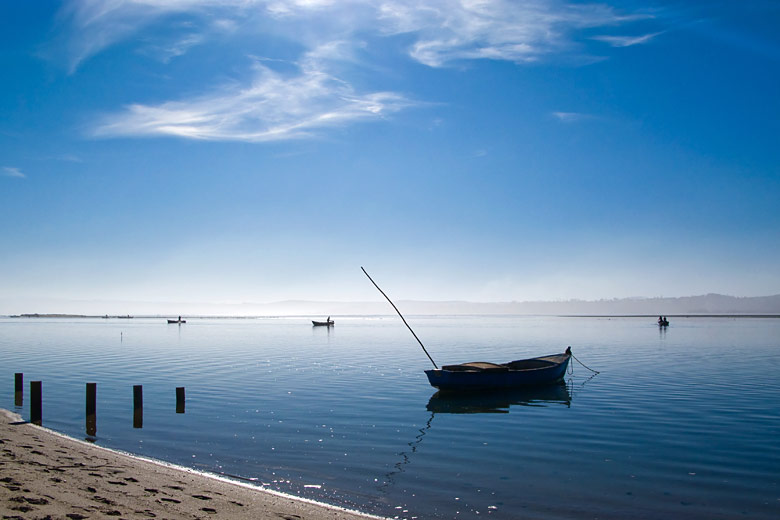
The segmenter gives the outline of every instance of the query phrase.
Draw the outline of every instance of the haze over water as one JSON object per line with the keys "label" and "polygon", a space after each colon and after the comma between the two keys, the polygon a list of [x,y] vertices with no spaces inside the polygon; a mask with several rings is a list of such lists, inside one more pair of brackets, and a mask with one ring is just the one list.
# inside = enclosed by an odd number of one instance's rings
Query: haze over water
{"label": "haze over water", "polygon": [[[649,318],[467,317],[406,317],[438,364],[480,360],[500,362],[561,352],[570,344],[576,358],[602,373],[595,376],[576,362],[563,387],[467,400],[440,399],[423,375],[430,362],[397,317],[335,317],[335,328],[313,328],[309,318],[190,319],[184,325],[167,325],[163,319],[0,319],[0,380],[5,382],[0,405],[29,417],[29,402],[14,408],[12,374],[24,371],[26,400],[31,380],[43,380],[43,426],[84,439],[84,383],[97,382],[97,444],[251,481],[270,488],[378,514],[408,518],[575,518],[776,518],[780,512],[780,381],[780,319],[677,318],[663,331]],[[133,428],[132,385],[144,385],[144,428]],[[186,414],[175,414],[176,386],[186,386]]]}

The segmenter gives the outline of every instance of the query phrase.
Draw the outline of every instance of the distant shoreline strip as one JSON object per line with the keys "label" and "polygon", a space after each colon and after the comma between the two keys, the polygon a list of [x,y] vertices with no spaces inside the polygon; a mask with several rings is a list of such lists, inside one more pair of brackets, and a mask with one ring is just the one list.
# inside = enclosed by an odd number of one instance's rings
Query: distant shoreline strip
{"label": "distant shoreline strip", "polygon": [[[458,314],[419,314],[411,313],[412,316],[435,317],[495,316],[506,317],[550,317],[585,318],[658,318],[659,314],[524,314],[496,313],[474,314],[470,313]],[[780,318],[780,314],[711,314],[683,313],[685,314],[663,314],[669,318]],[[319,316],[318,315],[266,315],[248,316],[238,315],[232,316],[188,315],[188,319],[239,319],[308,318]],[[30,319],[43,318],[92,319],[100,318],[105,320],[106,316],[98,315],[43,314],[22,314],[18,315],[2,315],[1,318],[26,318]],[[333,315],[340,317],[361,318],[396,317],[390,314],[353,315],[348,314],[344,315]],[[157,315],[138,315],[131,318],[148,319],[165,319],[167,316]],[[110,319],[127,319],[127,316],[109,316]]]}

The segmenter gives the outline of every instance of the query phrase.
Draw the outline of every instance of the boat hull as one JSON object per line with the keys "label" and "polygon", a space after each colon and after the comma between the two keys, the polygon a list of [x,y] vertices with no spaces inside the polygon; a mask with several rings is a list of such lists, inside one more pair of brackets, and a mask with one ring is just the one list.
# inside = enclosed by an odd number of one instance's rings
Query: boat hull
{"label": "boat hull", "polygon": [[438,369],[425,371],[429,381],[432,386],[441,390],[448,391],[477,390],[489,390],[515,388],[551,384],[564,379],[570,358],[570,354],[564,354],[534,358],[512,363],[533,362],[539,366],[532,368],[515,370],[508,367],[504,369],[472,370],[464,369],[456,370]]}
{"label": "boat hull", "polygon": [[312,321],[313,326],[333,326],[334,324],[334,322],[333,321],[327,322],[316,321]]}

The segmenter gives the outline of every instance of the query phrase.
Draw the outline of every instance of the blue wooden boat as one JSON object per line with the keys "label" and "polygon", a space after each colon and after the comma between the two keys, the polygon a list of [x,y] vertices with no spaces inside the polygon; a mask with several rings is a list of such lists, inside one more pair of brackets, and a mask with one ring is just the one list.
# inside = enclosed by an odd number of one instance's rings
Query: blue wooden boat
{"label": "blue wooden boat", "polygon": [[555,383],[564,378],[571,355],[571,350],[569,346],[564,353],[560,354],[520,360],[499,364],[484,362],[473,362],[454,365],[445,365],[440,369],[426,370],[425,372],[431,385],[443,391],[486,390],[504,389]]}

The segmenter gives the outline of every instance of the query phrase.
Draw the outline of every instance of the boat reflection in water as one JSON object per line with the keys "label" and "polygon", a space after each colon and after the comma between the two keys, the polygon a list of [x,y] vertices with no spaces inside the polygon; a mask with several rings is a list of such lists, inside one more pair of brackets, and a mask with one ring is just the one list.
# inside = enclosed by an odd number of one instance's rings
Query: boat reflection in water
{"label": "boat reflection in water", "polygon": [[383,481],[377,488],[381,493],[386,493],[395,483],[396,476],[405,471],[405,466],[411,462],[411,458],[433,426],[433,421],[436,414],[468,414],[491,413],[509,413],[511,406],[543,407],[559,405],[570,407],[572,398],[569,387],[564,380],[552,384],[526,387],[517,389],[473,392],[436,391],[430,398],[425,408],[431,413],[424,426],[418,429],[418,433],[413,440],[407,443],[408,448],[396,454],[401,458],[394,465],[392,470],[385,474]]}
{"label": "boat reflection in water", "polygon": [[561,381],[554,384],[500,391],[471,393],[462,392],[458,393],[437,391],[430,399],[427,405],[427,410],[436,413],[466,414],[471,413],[509,413],[510,406],[514,405],[521,406],[542,407],[559,404],[570,407],[571,401],[571,395],[565,382]]}

